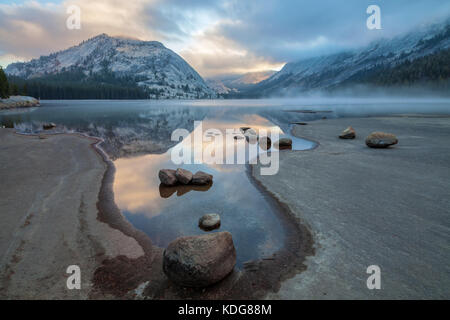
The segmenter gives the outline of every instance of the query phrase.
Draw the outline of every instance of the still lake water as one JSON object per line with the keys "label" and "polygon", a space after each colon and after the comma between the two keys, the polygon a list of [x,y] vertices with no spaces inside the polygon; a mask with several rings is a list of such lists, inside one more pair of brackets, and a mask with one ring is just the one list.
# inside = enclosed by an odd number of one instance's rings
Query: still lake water
{"label": "still lake water", "polygon": [[[313,148],[315,143],[290,136],[290,126],[295,122],[304,122],[327,118],[409,113],[450,114],[450,100],[367,100],[363,99],[319,100],[268,100],[212,100],[190,101],[42,101],[42,107],[32,109],[0,112],[0,126],[14,127],[21,133],[35,133],[41,131],[43,123],[54,122],[57,126],[53,132],[81,132],[104,139],[102,146],[114,161],[116,168],[114,187],[115,201],[127,219],[137,228],[147,233],[155,245],[163,247],[179,236],[202,234],[206,232],[198,228],[198,220],[204,213],[220,213],[222,221],[219,231],[231,231],[237,252],[237,266],[241,268],[244,262],[270,256],[283,246],[285,237],[283,227],[274,211],[274,207],[249,179],[245,164],[189,164],[175,165],[171,160],[171,148],[180,142],[171,141],[171,134],[176,129],[183,128],[191,132],[194,128],[194,121],[202,120],[203,131],[218,129],[225,134],[225,129],[236,129],[246,126],[258,129],[273,129],[282,136],[293,138],[293,150],[303,150]],[[181,167],[194,172],[201,170],[214,175],[212,186],[200,187],[181,186],[169,188],[160,186],[158,175],[160,169]],[[241,146],[248,143],[243,140],[234,142]],[[202,149],[207,148],[207,143],[195,148]],[[221,146],[225,151],[230,146]],[[214,141],[214,134],[209,135]]]}

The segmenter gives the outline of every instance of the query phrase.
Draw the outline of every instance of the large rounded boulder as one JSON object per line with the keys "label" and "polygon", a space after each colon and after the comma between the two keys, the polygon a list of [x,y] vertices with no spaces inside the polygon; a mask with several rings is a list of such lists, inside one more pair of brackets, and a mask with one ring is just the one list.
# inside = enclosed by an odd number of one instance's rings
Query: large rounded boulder
{"label": "large rounded boulder", "polygon": [[206,287],[218,282],[223,279],[232,272],[236,263],[236,253],[231,234],[228,232],[219,232],[198,236],[190,236],[178,238],[171,242],[165,250],[163,256],[163,270],[167,277],[175,283],[182,286],[193,287]]}
{"label": "large rounded boulder", "polygon": [[368,146],[372,148],[386,148],[390,146],[394,145],[398,143],[398,141],[397,137],[393,134],[381,132],[373,132],[367,137],[365,141],[367,146]]}

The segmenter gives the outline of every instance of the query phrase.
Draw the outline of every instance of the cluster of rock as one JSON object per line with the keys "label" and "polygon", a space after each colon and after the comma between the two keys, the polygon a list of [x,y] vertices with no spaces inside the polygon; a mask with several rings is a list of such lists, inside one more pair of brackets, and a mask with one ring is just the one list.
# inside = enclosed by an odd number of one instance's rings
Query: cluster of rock
{"label": "cluster of rock", "polygon": [[195,287],[204,287],[209,286],[223,279],[232,272],[236,263],[236,252],[230,232],[218,232],[209,234],[197,236],[180,237],[171,242],[164,251],[163,256],[163,272],[175,283],[182,286]]}
{"label": "cluster of rock", "polygon": [[[394,145],[398,143],[397,137],[393,134],[381,132],[372,132],[365,140],[365,142],[368,147],[375,148],[386,148],[390,146]],[[356,136],[356,131],[351,127],[349,127],[342,131],[338,138],[345,139],[354,139]]]}
{"label": "cluster of rock", "polygon": [[168,186],[174,186],[178,184],[189,185],[187,184],[198,185],[207,185],[213,182],[213,176],[209,174],[202,171],[199,171],[194,174],[187,170],[180,168],[176,170],[168,169],[161,169],[158,175],[160,180],[163,185]]}
{"label": "cluster of rock", "polygon": [[29,107],[33,107],[38,106],[40,105],[39,100],[36,99],[32,97],[22,96],[10,96],[9,98],[5,99],[0,99],[0,109],[20,108]]}
{"label": "cluster of rock", "polygon": [[[268,150],[271,148],[272,144],[271,138],[266,136],[259,136],[253,128],[247,127],[241,127],[240,130],[247,141],[252,144],[258,142],[262,150]],[[279,150],[288,149],[292,149],[292,139],[288,138],[281,138],[273,144]],[[241,136],[235,136],[234,139],[241,139]]]}

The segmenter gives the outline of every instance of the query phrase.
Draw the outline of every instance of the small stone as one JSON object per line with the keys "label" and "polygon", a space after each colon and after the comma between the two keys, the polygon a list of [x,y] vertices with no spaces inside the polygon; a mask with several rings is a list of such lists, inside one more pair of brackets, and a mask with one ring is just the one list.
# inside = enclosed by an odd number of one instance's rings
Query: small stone
{"label": "small stone", "polygon": [[367,146],[371,147],[372,148],[386,148],[392,145],[394,145],[398,143],[398,141],[397,137],[393,134],[381,132],[373,132],[367,137],[365,141]]}
{"label": "small stone", "polygon": [[191,173],[190,171],[180,168],[178,168],[175,173],[175,175],[178,181],[183,184],[188,184],[192,181],[193,177],[192,171]]}
{"label": "small stone", "polygon": [[43,134],[44,133],[39,133],[38,136],[39,139],[47,139],[47,135]]}
{"label": "small stone", "polygon": [[241,127],[240,130],[243,134],[244,133],[248,130],[252,128],[249,127]]}
{"label": "small stone", "polygon": [[356,137],[356,133],[354,129],[350,126],[349,127],[342,131],[341,135],[339,135],[339,138],[342,139],[354,139]]}
{"label": "small stone", "polygon": [[213,179],[213,176],[209,174],[202,171],[199,171],[195,173],[192,178],[192,184],[197,185],[206,185],[212,183]]}
{"label": "small stone", "polygon": [[210,231],[219,228],[221,224],[221,220],[219,214],[213,213],[209,214],[206,214],[199,219],[199,227],[202,229],[206,231]]}
{"label": "small stone", "polygon": [[43,123],[43,128],[44,130],[48,130],[52,129],[56,127],[56,124],[52,123],[45,123],[44,125]]}
{"label": "small stone", "polygon": [[160,180],[162,184],[168,186],[172,186],[176,185],[178,181],[176,175],[175,176],[176,171],[171,169],[163,169],[161,170],[160,170],[158,175]]}
{"label": "small stone", "polygon": [[255,130],[251,128],[247,130],[246,130],[244,134],[245,137],[248,143],[253,144],[255,144],[257,142],[258,138],[258,136]]}
{"label": "small stone", "polygon": [[287,149],[292,149],[292,139],[288,138],[283,138],[279,139],[275,144],[276,148],[280,150]]}
{"label": "small stone", "polygon": [[266,136],[262,136],[264,137],[259,137],[258,141],[261,148],[262,149],[266,151],[270,149],[271,147],[271,139],[268,137]]}
{"label": "small stone", "polygon": [[197,236],[190,236],[178,238],[172,241],[164,251],[163,256],[163,271],[170,280],[179,285],[190,287],[206,287],[218,282],[223,279],[232,272],[236,263],[236,253],[231,234],[228,232],[218,232]]}

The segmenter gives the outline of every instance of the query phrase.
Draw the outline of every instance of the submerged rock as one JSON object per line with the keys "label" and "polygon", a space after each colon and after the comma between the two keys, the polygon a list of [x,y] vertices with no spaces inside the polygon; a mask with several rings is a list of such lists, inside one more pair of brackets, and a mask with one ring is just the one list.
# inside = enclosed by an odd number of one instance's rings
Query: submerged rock
{"label": "submerged rock", "polygon": [[225,278],[233,269],[236,263],[236,253],[231,234],[228,232],[219,232],[198,236],[191,236],[178,238],[171,242],[164,251],[163,258],[163,270],[167,277],[175,283],[182,286],[195,287],[205,287],[213,284]]}
{"label": "submerged rock", "polygon": [[204,230],[206,231],[210,231],[216,229],[220,227],[221,223],[220,215],[215,213],[210,213],[212,214],[206,214],[199,219],[199,227]]}
{"label": "submerged rock", "polygon": [[398,143],[398,141],[397,137],[393,134],[381,132],[373,132],[367,137],[365,141],[367,146],[371,147],[372,148],[386,148],[392,145],[394,145]]}
{"label": "submerged rock", "polygon": [[276,148],[280,150],[287,149],[292,149],[292,139],[288,138],[283,138],[279,139],[275,144]]}
{"label": "submerged rock", "polygon": [[202,171],[198,171],[193,175],[191,183],[195,185],[206,185],[212,183],[213,179],[213,176],[209,174]]}
{"label": "submerged rock", "polygon": [[344,139],[354,139],[356,137],[356,133],[354,129],[350,126],[349,127],[342,131],[342,132],[339,136],[339,138]]}
{"label": "submerged rock", "polygon": [[162,184],[168,186],[172,186],[176,185],[178,181],[176,175],[175,176],[176,171],[171,169],[163,169],[161,170],[160,170],[158,175],[160,180]]}
{"label": "submerged rock", "polygon": [[180,183],[184,184],[188,184],[192,181],[193,177],[192,171],[191,173],[190,171],[180,168],[178,168],[175,173],[177,179]]}

